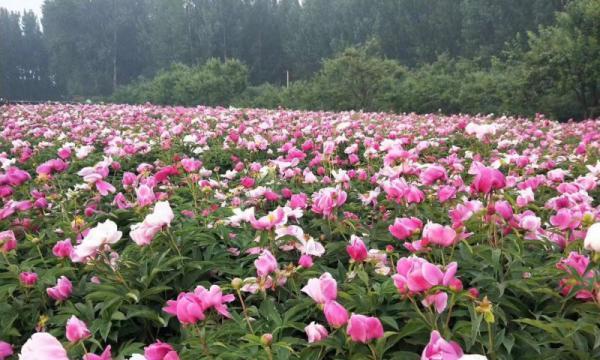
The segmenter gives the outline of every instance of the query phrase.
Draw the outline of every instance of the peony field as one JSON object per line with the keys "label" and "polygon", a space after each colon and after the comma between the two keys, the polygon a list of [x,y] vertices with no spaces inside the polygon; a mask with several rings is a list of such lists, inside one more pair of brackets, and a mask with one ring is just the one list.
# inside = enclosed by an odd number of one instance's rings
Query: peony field
{"label": "peony field", "polygon": [[600,359],[600,120],[560,123],[538,116],[533,119],[510,117],[301,111],[211,107],[165,107],[150,105],[41,104],[0,106],[0,360],[98,360],[297,359],[406,360]]}

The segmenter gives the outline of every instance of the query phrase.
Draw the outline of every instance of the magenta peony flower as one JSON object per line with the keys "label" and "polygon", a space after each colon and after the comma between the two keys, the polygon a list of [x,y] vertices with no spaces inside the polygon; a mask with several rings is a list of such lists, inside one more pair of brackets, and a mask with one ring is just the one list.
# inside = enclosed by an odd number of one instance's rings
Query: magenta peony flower
{"label": "magenta peony flower", "polygon": [[205,316],[203,310],[202,302],[192,293],[187,293],[181,292],[178,296],[177,300],[171,300],[167,301],[167,306],[163,308],[163,311],[176,316],[179,322],[183,324],[194,324],[201,320],[204,320]]}
{"label": "magenta peony flower", "polygon": [[73,315],[69,319],[66,324],[66,336],[69,341],[73,343],[83,340],[91,336],[91,334],[87,327],[85,323]]}
{"label": "magenta peony flower", "polygon": [[343,327],[348,321],[348,313],[346,309],[340,304],[335,301],[336,300],[331,300],[326,303],[323,311],[329,325],[335,328]]}
{"label": "magenta peony flower", "polygon": [[34,286],[37,282],[38,278],[38,275],[34,272],[23,272],[19,274],[19,279],[21,283],[22,284],[26,287],[30,287]]}
{"label": "magenta peony flower", "polygon": [[487,194],[494,190],[498,190],[504,188],[506,185],[506,181],[504,176],[499,170],[483,166],[480,166],[474,169],[475,177],[471,185],[471,190],[475,192]]}
{"label": "magenta peony flower", "polygon": [[0,360],[3,360],[11,356],[13,353],[12,345],[6,342],[2,341],[0,341]]}
{"label": "magenta peony flower", "polygon": [[7,253],[16,248],[17,244],[17,242],[14,234],[12,230],[6,230],[8,231],[4,231],[0,232],[0,252]]}
{"label": "magenta peony flower", "polygon": [[57,257],[62,258],[69,258],[71,255],[73,251],[73,247],[71,241],[71,239],[64,239],[66,240],[59,241],[56,243],[52,249],[53,254]]}
{"label": "magenta peony flower", "polygon": [[353,341],[361,343],[367,343],[372,340],[380,338],[384,335],[383,327],[379,319],[375,317],[370,317],[357,314],[352,314],[348,322],[347,333]]}
{"label": "magenta peony flower", "polygon": [[57,280],[57,284],[54,287],[46,289],[48,295],[53,299],[57,301],[63,301],[67,299],[71,296],[72,292],[72,284],[70,280],[64,276],[62,276]]}
{"label": "magenta peony flower", "polygon": [[368,255],[368,250],[362,239],[354,235],[352,235],[350,240],[350,244],[346,246],[346,250],[349,256],[356,262],[362,262],[367,259]]}

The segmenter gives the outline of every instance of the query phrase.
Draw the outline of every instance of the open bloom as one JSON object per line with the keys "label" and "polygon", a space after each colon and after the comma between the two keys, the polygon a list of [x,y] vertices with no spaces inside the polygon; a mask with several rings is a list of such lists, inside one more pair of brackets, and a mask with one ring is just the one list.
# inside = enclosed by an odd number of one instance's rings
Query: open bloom
{"label": "open bloom", "polygon": [[205,316],[202,304],[199,298],[193,293],[185,293],[183,292],[178,295],[177,300],[171,300],[167,301],[167,306],[163,308],[163,311],[176,316],[179,322],[183,324],[194,324],[200,320],[204,320]]}
{"label": "open bloom", "polygon": [[370,317],[353,313],[349,320],[347,328],[347,333],[353,341],[363,343],[368,343],[369,341],[383,337],[384,333],[382,325],[379,319],[375,317]]}
{"label": "open bloom", "polygon": [[440,334],[437,330],[433,330],[430,336],[430,340],[423,351],[421,359],[424,360],[459,360],[463,356],[463,352],[459,344],[453,341],[449,342],[442,338]]}
{"label": "open bloom", "polygon": [[67,322],[66,327],[66,337],[70,342],[74,343],[87,338],[91,336],[91,334],[87,327],[85,323],[73,315]]}
{"label": "open bloom", "polygon": [[287,221],[287,217],[283,208],[279,207],[265,216],[258,219],[252,218],[250,220],[252,227],[258,230],[271,230],[279,226],[284,225]]}
{"label": "open bloom", "polygon": [[422,221],[414,217],[409,218],[396,218],[393,225],[390,225],[388,229],[393,236],[400,240],[404,240],[410,237],[422,229],[423,225]]}
{"label": "open bloom", "polygon": [[484,193],[486,194],[491,192],[493,190],[498,190],[504,188],[506,185],[506,181],[504,175],[500,171],[496,169],[483,166],[480,166],[474,169],[475,177],[471,185],[471,190],[475,192]]}
{"label": "open bloom", "polygon": [[423,230],[423,239],[426,243],[430,243],[438,245],[442,247],[448,247],[455,243],[457,239],[457,235],[454,229],[449,226],[445,226],[431,222],[426,224]]}
{"label": "open bloom", "polygon": [[316,323],[314,321],[307,325],[304,329],[309,343],[312,343],[320,341],[324,339],[329,335],[328,332],[324,326]]}
{"label": "open bloom", "polygon": [[80,244],[74,247],[73,252],[73,261],[79,262],[84,261],[96,255],[97,252],[102,251],[104,247],[109,247],[120,240],[123,232],[118,231],[117,225],[112,220],[107,220],[103,223],[100,223],[89,231]]}
{"label": "open bloom", "polygon": [[132,225],[132,231],[130,232],[130,236],[135,243],[141,246],[149,245],[157,233],[161,231],[163,227],[167,226],[168,227],[174,218],[174,214],[168,201],[158,201],[155,205],[152,213],[147,215],[142,223],[139,223]]}
{"label": "open bloom", "polygon": [[316,303],[320,304],[324,304],[331,300],[335,300],[337,297],[337,284],[336,280],[332,277],[330,273],[326,272],[321,275],[318,279],[316,278],[309,279],[307,285],[303,287],[301,291],[305,293],[311,297]]}
{"label": "open bloom", "polygon": [[421,182],[425,185],[430,185],[434,184],[437,180],[443,181],[447,179],[447,175],[446,171],[442,166],[438,165],[431,165],[425,170],[420,174],[420,178]]}
{"label": "open bloom", "polygon": [[148,346],[144,348],[144,356],[146,360],[179,360],[179,356],[173,347],[169,343],[164,343],[159,340],[159,341]]}
{"label": "open bloom", "polygon": [[57,280],[57,284],[53,287],[46,289],[48,295],[52,298],[57,301],[63,301],[67,299],[71,296],[72,292],[72,284],[70,280],[64,276],[62,276]]}
{"label": "open bloom", "polygon": [[66,258],[70,257],[73,251],[73,247],[71,241],[71,239],[64,239],[66,240],[59,241],[53,246],[52,251],[55,256],[59,258]]}
{"label": "open bloom", "polygon": [[457,263],[453,262],[448,265],[445,272],[435,265],[430,263],[426,260],[415,256],[399,259],[397,266],[397,274],[392,276],[395,285],[401,293],[420,293],[428,290],[435,286],[445,286],[457,288],[459,280],[454,277],[457,270]]}
{"label": "open bloom", "polygon": [[198,286],[194,291],[194,295],[199,299],[202,305],[203,311],[206,311],[212,307],[220,314],[227,318],[231,317],[226,304],[235,300],[235,296],[231,294],[223,295],[221,288],[217,285],[211,285],[209,290],[202,286]]}
{"label": "open bloom", "polygon": [[321,188],[318,192],[314,193],[312,197],[313,201],[312,207],[312,211],[325,217],[331,217],[335,209],[342,206],[346,202],[347,196],[346,192],[338,188],[333,188],[329,187],[327,188]]}
{"label": "open bloom", "polygon": [[269,250],[263,250],[260,256],[255,260],[254,264],[256,268],[258,277],[263,277],[268,275],[278,269],[278,265],[277,261]]}
{"label": "open bloom", "polygon": [[25,343],[21,349],[21,352],[19,356],[19,360],[69,360],[66,351],[62,345],[55,337],[48,333],[40,332],[32,335]]}

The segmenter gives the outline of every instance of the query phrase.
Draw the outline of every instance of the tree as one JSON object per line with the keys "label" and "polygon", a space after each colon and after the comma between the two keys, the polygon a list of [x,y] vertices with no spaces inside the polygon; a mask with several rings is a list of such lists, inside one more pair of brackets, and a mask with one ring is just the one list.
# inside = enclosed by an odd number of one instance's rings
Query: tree
{"label": "tree", "polygon": [[525,60],[530,70],[530,83],[541,97],[546,97],[546,105],[552,108],[557,98],[561,98],[568,102],[568,98],[556,94],[571,95],[577,101],[581,115],[588,117],[600,115],[600,20],[600,0],[582,0],[572,2],[567,6],[566,11],[557,14],[556,25],[541,28],[539,34],[529,33],[529,43],[530,49],[526,54]]}
{"label": "tree", "polygon": [[353,47],[345,50],[335,58],[326,60],[321,71],[317,75],[315,80],[319,96],[322,100],[324,108],[339,110],[359,109],[368,110],[381,109],[385,94],[392,89],[394,82],[400,78],[404,71],[398,62],[376,56],[376,43],[370,41],[367,45],[357,48]]}

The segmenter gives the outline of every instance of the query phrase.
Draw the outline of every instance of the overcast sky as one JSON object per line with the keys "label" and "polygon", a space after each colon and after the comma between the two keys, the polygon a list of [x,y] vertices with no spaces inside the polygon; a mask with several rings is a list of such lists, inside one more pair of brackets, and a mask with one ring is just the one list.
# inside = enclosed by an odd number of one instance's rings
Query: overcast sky
{"label": "overcast sky", "polygon": [[24,9],[28,10],[32,10],[41,18],[41,8],[44,0],[0,0],[0,7],[3,7],[13,11],[23,11]]}

